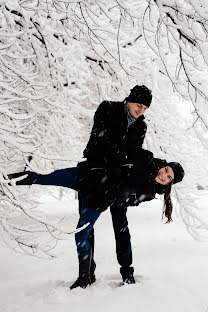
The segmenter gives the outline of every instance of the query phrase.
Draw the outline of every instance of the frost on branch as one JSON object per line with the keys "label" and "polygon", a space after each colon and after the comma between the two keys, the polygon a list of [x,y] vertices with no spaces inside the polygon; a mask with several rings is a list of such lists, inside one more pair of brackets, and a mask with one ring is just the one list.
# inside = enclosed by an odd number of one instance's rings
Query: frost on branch
{"label": "frost on branch", "polygon": [[208,127],[207,108],[206,102],[208,98],[208,87],[207,83],[208,77],[208,20],[207,1],[199,0],[149,0],[144,16],[143,25],[144,35],[149,45],[159,57],[161,62],[161,71],[169,77],[175,89],[187,100],[191,100],[195,110],[195,123],[199,118],[207,132]]}
{"label": "frost on branch", "polygon": [[[207,238],[208,221],[208,217],[206,212],[199,203],[199,199],[202,194],[199,190],[208,189],[208,181],[207,177],[208,171],[207,164],[208,147],[207,143],[208,117],[208,108],[207,104],[208,94],[208,87],[207,83],[208,79],[208,10],[207,1],[199,0],[149,0],[145,10],[143,18],[143,31],[144,37],[148,45],[155,52],[155,58],[154,63],[159,75],[154,75],[156,96],[158,103],[162,103],[166,106],[159,107],[155,110],[156,114],[162,120],[162,124],[157,121],[153,115],[152,117],[153,123],[150,123],[153,135],[148,138],[149,148],[155,145],[154,141],[160,144],[154,148],[162,155],[164,152],[171,160],[178,159],[185,166],[186,176],[183,183],[176,187],[177,193],[176,194],[181,206],[181,215],[188,230],[194,238],[198,238],[203,239]],[[170,89],[166,89],[167,94],[162,94],[161,89],[162,81],[166,81],[165,76],[168,78],[172,86],[182,97],[171,94]]]}
{"label": "frost on branch", "polygon": [[[9,186],[5,174],[24,170],[28,168],[44,173],[50,171],[60,159],[70,161],[69,154],[60,153],[60,149],[65,152],[67,144],[71,145],[69,136],[63,143],[62,139],[66,132],[66,125],[70,120],[67,116],[70,110],[65,94],[61,91],[64,87],[63,63],[63,56],[59,57],[58,49],[53,50],[53,46],[43,28],[43,24],[46,14],[39,12],[32,8],[28,7],[26,3],[22,5],[17,2],[3,1],[1,5],[0,16],[0,38],[1,42],[0,53],[0,97],[1,101],[0,110],[0,156],[1,178],[1,192],[0,196],[1,202],[0,218],[3,231],[6,241],[12,242],[12,248],[41,256],[46,255],[51,255],[51,250],[55,247],[57,240],[61,235],[61,231],[42,218],[38,217],[31,209],[36,206],[34,199],[27,199],[28,189],[24,194],[15,191],[14,187]],[[38,242],[39,235],[42,231],[50,233],[47,244]],[[21,225],[22,219],[26,220],[26,225]]]}

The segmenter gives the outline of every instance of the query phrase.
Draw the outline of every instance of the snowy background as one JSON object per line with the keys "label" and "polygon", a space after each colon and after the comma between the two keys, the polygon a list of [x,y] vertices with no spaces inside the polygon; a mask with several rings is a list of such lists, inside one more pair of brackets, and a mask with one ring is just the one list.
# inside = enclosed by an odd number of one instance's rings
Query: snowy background
{"label": "snowy background", "polygon": [[[0,246],[1,251],[0,270],[1,281],[0,286],[0,308],[1,312],[52,311],[100,311],[104,312],[108,310],[121,311],[139,311],[150,312],[155,311],[186,312],[207,312],[208,306],[207,292],[208,284],[207,258],[208,254],[207,245],[193,240],[187,232],[180,218],[174,213],[174,222],[165,225],[161,221],[162,201],[156,200],[149,203],[144,203],[138,207],[130,207],[128,211],[129,226],[131,231],[136,284],[132,285],[121,286],[121,278],[116,258],[114,237],[109,210],[102,214],[95,227],[96,239],[95,259],[97,264],[96,276],[98,281],[89,288],[70,291],[69,287],[77,277],[78,264],[73,234],[69,236],[67,240],[60,242],[57,249],[57,258],[52,260],[44,260],[29,256],[18,254],[10,249],[1,241]],[[51,220],[65,218],[61,225],[71,228],[76,227],[77,217],[77,200],[67,199],[58,202],[50,197],[43,196],[40,200],[39,211]]]}
{"label": "snowy background", "polygon": [[[149,0],[112,1],[96,0],[88,1],[0,0],[0,183],[0,201],[1,257],[0,262],[1,282],[0,311],[53,310],[114,309],[152,311],[208,311],[208,303],[206,298],[207,272],[205,262],[207,258],[208,218],[207,202],[208,194],[208,108],[207,104],[208,94],[207,82],[208,78],[208,6],[206,0]],[[123,100],[135,84],[146,84],[153,92],[153,102],[146,114],[148,129],[144,145],[158,157],[183,163],[186,173],[184,181],[174,188],[174,222],[168,225],[161,223],[162,205],[161,199],[129,209],[129,222],[134,250],[134,262],[137,285],[119,287],[120,279],[119,268],[116,261],[114,240],[109,212],[104,213],[96,225],[96,240],[97,282],[89,289],[70,292],[68,287],[77,276],[77,259],[73,235],[66,234],[75,229],[77,220],[77,201],[74,193],[62,188],[18,187],[8,185],[6,174],[20,170],[29,169],[42,173],[48,173],[55,169],[74,166],[80,160],[91,130],[94,112],[102,100]]]}

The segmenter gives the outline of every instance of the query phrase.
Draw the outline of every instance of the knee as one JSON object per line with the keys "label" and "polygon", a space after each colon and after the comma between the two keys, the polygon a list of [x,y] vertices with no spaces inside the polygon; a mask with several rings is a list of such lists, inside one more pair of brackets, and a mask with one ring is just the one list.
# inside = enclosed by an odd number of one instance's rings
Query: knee
{"label": "knee", "polygon": [[76,240],[77,251],[80,252],[86,251],[90,249],[90,245],[88,241],[86,240]]}
{"label": "knee", "polygon": [[75,241],[77,246],[79,246],[83,244],[85,244],[85,242],[87,242],[89,237],[92,230],[92,226],[89,225],[88,227],[81,231],[75,234]]}

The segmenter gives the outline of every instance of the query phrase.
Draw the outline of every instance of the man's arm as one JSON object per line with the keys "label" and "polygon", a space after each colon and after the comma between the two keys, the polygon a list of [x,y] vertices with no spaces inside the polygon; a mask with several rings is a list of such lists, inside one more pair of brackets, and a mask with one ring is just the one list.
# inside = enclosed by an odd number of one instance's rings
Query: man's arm
{"label": "man's arm", "polygon": [[89,141],[85,150],[84,151],[84,157],[93,159],[94,158],[98,159],[102,158],[107,165],[115,164],[119,165],[125,163],[125,156],[119,151],[118,144],[115,144],[112,140],[112,118],[114,117],[114,113],[113,108],[111,102],[103,101],[99,106],[94,116],[94,122]]}
{"label": "man's arm", "polygon": [[147,130],[147,125],[143,118],[139,123],[137,121],[134,128],[132,125],[131,129],[129,129],[128,141],[130,145],[131,144],[134,145],[138,147],[142,147]]}

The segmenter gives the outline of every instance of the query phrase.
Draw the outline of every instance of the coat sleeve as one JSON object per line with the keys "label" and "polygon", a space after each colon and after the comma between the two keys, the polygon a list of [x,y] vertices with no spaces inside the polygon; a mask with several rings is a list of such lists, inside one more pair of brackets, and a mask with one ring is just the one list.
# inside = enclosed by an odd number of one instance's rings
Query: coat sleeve
{"label": "coat sleeve", "polygon": [[145,121],[144,120],[140,120],[142,121],[137,125],[136,129],[133,130],[129,136],[128,139],[129,144],[132,144],[138,147],[142,147],[147,130],[147,125]]}
{"label": "coat sleeve", "polygon": [[[99,106],[94,116],[94,122],[89,141],[87,146],[84,152],[84,157],[89,158],[89,157],[94,158],[92,157],[101,158],[105,160],[106,165],[111,165],[116,163],[118,165],[125,163],[125,156],[120,151],[118,145],[112,142],[112,129],[111,125],[114,114],[111,102],[103,101]],[[94,152],[96,154],[93,156]]]}
{"label": "coat sleeve", "polygon": [[151,159],[152,161],[153,157],[153,153],[147,150],[143,149],[143,148],[131,143],[129,143],[128,145],[127,154],[128,152],[127,157],[128,163],[132,163],[136,165],[141,168],[146,167],[146,163],[147,165]]}

